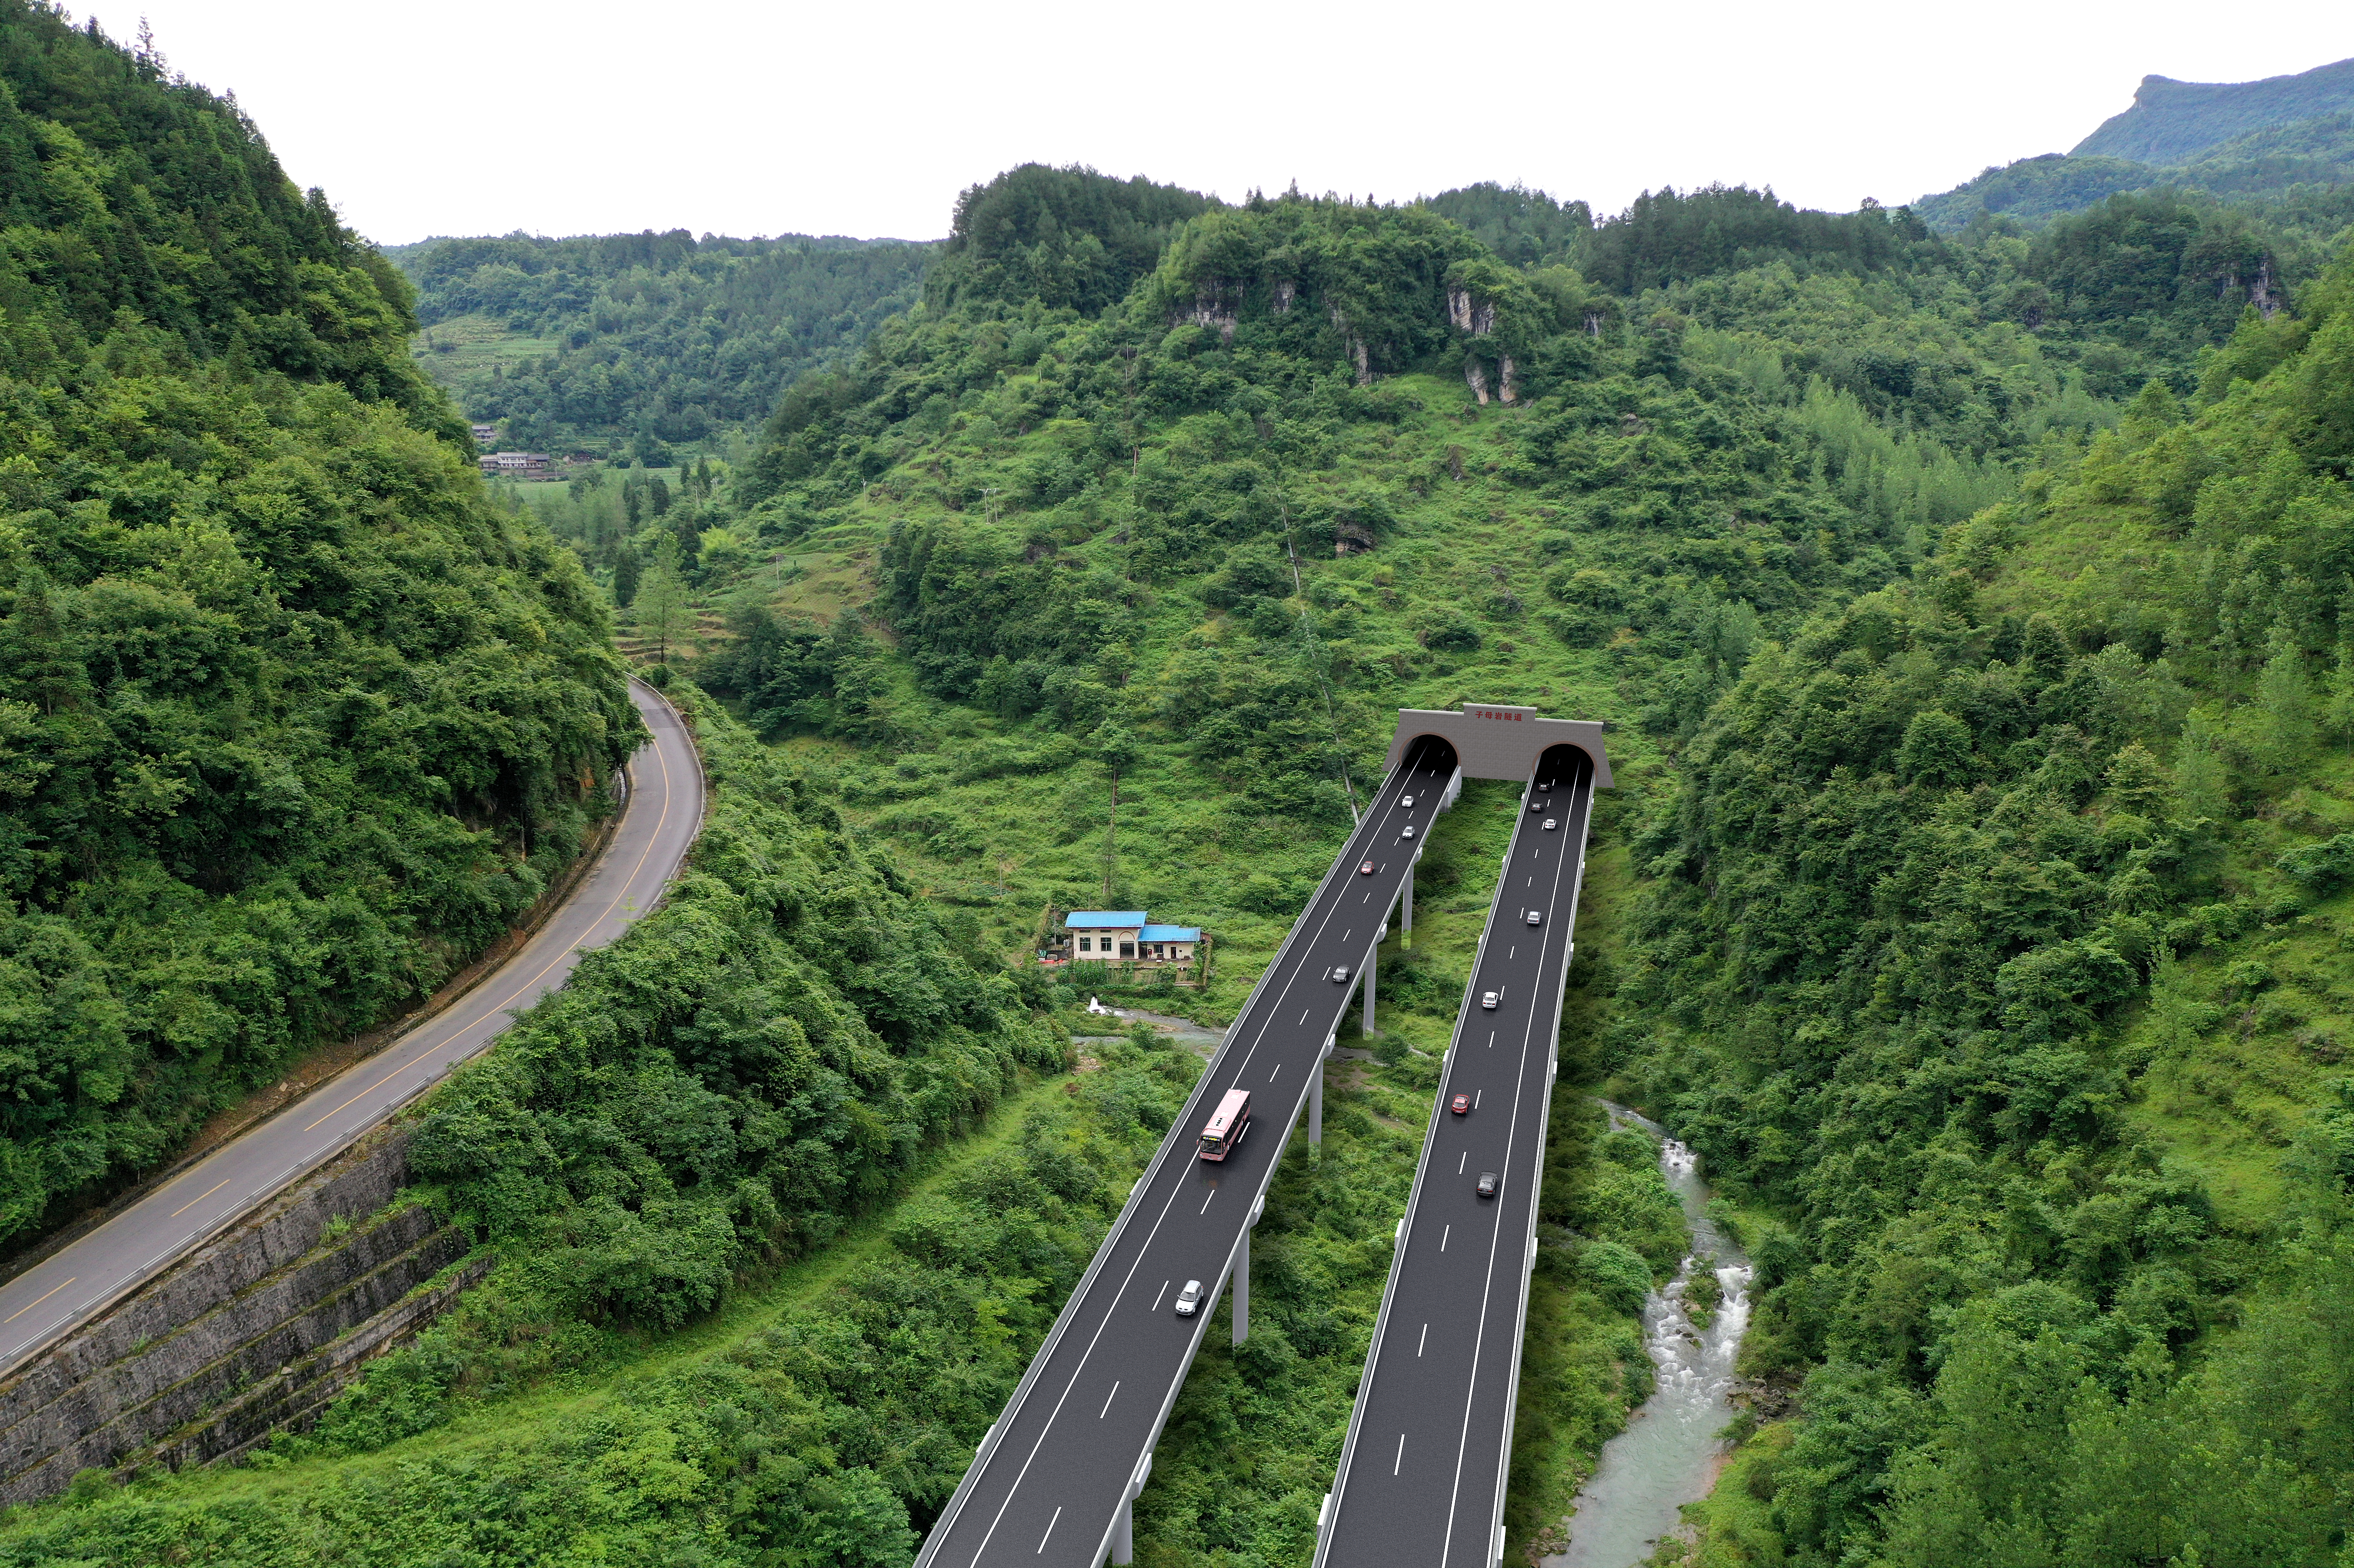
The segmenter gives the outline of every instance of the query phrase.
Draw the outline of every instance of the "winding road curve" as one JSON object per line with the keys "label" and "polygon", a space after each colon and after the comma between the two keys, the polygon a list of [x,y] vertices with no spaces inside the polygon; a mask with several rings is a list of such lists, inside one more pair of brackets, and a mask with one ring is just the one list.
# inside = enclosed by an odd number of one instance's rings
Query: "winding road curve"
{"label": "winding road curve", "polygon": [[230,1225],[260,1201],[332,1158],[466,1060],[487,1049],[517,1014],[565,983],[584,951],[610,944],[657,905],[700,830],[705,789],[697,754],[681,715],[653,690],[632,679],[630,693],[652,737],[627,765],[624,809],[609,845],[573,894],[505,963],[485,975],[459,999],[323,1086],[201,1160],[0,1287],[0,1377],[5,1374]]}

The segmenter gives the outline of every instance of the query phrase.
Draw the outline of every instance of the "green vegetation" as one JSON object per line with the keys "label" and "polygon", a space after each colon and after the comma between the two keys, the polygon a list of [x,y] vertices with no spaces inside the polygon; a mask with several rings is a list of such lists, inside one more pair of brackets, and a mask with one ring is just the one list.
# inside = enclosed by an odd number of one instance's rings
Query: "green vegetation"
{"label": "green vegetation", "polygon": [[2345,1367],[2354,1200],[2341,1045],[2354,980],[2342,943],[2350,683],[2348,361],[2354,346],[2354,257],[2306,292],[2303,318],[2247,322],[2211,373],[2195,418],[2156,385],[2082,459],[1970,521],[1910,583],[1862,597],[1757,658],[1691,739],[1681,784],[1636,842],[1653,883],[1627,957],[1621,1068],[1702,1150],[1729,1196],[1772,1208],[1789,1228],[1757,1249],[1764,1291],[1747,1353],[1759,1372],[1806,1372],[1807,1421],[1753,1480],[1770,1509],[1739,1512],[1723,1562],[2326,1563],[2343,1546],[2354,1451]]}
{"label": "green vegetation", "polygon": [[408,361],[408,294],[398,273],[336,224],[323,195],[298,193],[235,108],[29,0],[0,4],[0,1234],[2,1244],[36,1233],[68,1197],[99,1192],[164,1160],[208,1112],[276,1076],[294,1054],[398,1013],[503,932],[574,855],[602,807],[604,780],[638,736],[601,605],[567,551],[484,498],[462,425]]}
{"label": "green vegetation", "polygon": [[418,288],[416,358],[474,420],[498,423],[507,444],[566,452],[580,450],[668,467],[671,447],[712,444],[768,417],[782,390],[802,373],[852,352],[878,322],[911,304],[934,247],[892,240],[868,242],[797,236],[746,240],[675,232],[552,238],[440,238],[387,250]]}
{"label": "green vegetation", "polygon": [[2030,223],[2091,207],[2115,195],[2161,190],[2225,198],[2264,197],[2296,207],[2320,205],[2324,233],[2333,232],[2354,216],[2354,200],[2344,189],[2354,178],[2354,63],[2342,61],[2297,75],[2242,84],[2198,84],[2146,77],[2131,109],[2107,122],[2067,155],[2047,154],[1990,168],[1971,182],[1914,204],[1931,228],[1951,233],[1993,215]]}
{"label": "green vegetation", "polygon": [[[1510,1499],[1515,1552],[1557,1542],[1562,1511],[1648,1382],[1633,1315],[1686,1239],[1649,1146],[1598,1117],[1598,1089],[1657,1114],[1704,1156],[1758,1267],[1748,1366],[1789,1414],[1744,1421],[1729,1485],[1664,1552],[1704,1562],[2329,1564],[2348,1551],[2354,892],[2354,263],[2328,195],[2124,195],[2026,233],[1913,214],[1798,212],[1769,193],[1711,188],[1592,221],[1580,205],[1492,185],[1400,208],[1288,193],[1229,206],[1145,182],[1032,165],[974,186],[923,297],[847,349],[854,324],[802,359],[744,461],[667,465],[651,406],[615,402],[635,465],[530,503],[570,549],[480,493],[445,409],[400,358],[398,282],[332,228],[314,231],[383,303],[368,354],[326,345],[270,366],[292,330],[174,321],[180,348],[90,342],[41,408],[116,398],[134,371],[230,399],[187,460],[289,442],[328,478],[223,524],[309,563],[385,535],[479,542],[473,578],[436,658],[576,660],[531,756],[595,771],[627,736],[589,583],[624,608],[705,745],[714,818],[673,899],[426,1105],[416,1134],[423,1195],[474,1228],[491,1281],[413,1348],[387,1359],[313,1432],[239,1473],[93,1478],[0,1528],[0,1557],[23,1562],[312,1562],[343,1555],[422,1565],[564,1552],[634,1561],[900,1563],[952,1486],[1197,1068],[1149,1034],[1071,1047],[1072,1004],[1087,992],[1227,1018],[1374,782],[1398,705],[1522,702],[1619,721],[1566,1020]],[[1510,786],[1469,788],[1430,837],[1413,946],[1379,956],[1384,1031],[1370,1061],[1337,1068],[1326,1146],[1292,1150],[1274,1190],[1257,1268],[1261,1321],[1195,1369],[1140,1509],[1140,1556],[1152,1563],[1298,1564],[1328,1480],[1488,888]],[[97,464],[20,553],[10,634],[24,726],[156,723],[173,692],[102,686],[124,649],[51,631],[153,519],[235,493],[169,485],[182,445]],[[1201,982],[1030,962],[1042,915],[1056,906],[1146,906],[1214,938]],[[376,819],[437,802],[511,897],[579,799],[527,788],[451,805],[438,770]],[[137,100],[221,111],[38,11],[42,60],[86,58]],[[44,843],[105,840],[98,802],[146,799],[109,773]],[[600,275],[598,243],[451,289]],[[89,930],[108,866],[21,916]],[[315,505],[342,475],[411,476],[398,503]],[[681,247],[641,270],[715,279],[759,258]],[[307,616],[305,679],[367,623]],[[280,621],[239,622],[222,644],[291,660]],[[16,774],[28,800],[87,755],[58,747]],[[250,690],[379,711],[275,670]],[[564,609],[465,641],[535,590]],[[2314,157],[2326,146],[2286,130],[2250,156]],[[142,1105],[195,1092],[163,1069],[137,1078]],[[644,322],[695,296],[625,291]],[[326,544],[288,519],[360,518]],[[58,450],[106,452],[93,415]]]}
{"label": "green vegetation", "polygon": [[2244,133],[2354,110],[2354,58],[2254,82],[2221,84],[2184,82],[2153,75],[2145,77],[2129,109],[2105,122],[2072,151],[2075,155],[2105,155],[2164,164],[2185,163]]}

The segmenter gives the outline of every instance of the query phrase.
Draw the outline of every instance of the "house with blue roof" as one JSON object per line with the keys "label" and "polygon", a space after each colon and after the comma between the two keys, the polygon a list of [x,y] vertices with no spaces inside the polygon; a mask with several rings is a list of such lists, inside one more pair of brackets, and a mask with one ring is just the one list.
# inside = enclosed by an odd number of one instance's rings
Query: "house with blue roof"
{"label": "house with blue roof", "polygon": [[1094,961],[1190,968],[1203,938],[1199,927],[1151,923],[1147,911],[1071,911],[1063,924],[1072,962]]}

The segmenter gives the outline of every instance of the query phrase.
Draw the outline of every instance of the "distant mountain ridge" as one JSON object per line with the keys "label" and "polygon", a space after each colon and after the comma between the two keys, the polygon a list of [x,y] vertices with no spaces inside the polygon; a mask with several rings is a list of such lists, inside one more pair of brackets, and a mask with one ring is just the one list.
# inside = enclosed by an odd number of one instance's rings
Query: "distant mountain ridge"
{"label": "distant mountain ridge", "polygon": [[2354,185],[2354,58],[2296,74],[2239,84],[2186,83],[2158,76],[2145,77],[2130,109],[2111,118],[2067,154],[2050,154],[1989,168],[1959,187],[1919,199],[1914,208],[1935,231],[1956,233],[1984,213],[2031,222],[2078,210],[2124,193],[2174,186],[2227,197],[2305,196]]}
{"label": "distant mountain ridge", "polygon": [[2300,73],[2243,83],[2194,83],[2146,75],[2129,109],[2108,120],[2071,151],[2071,157],[2107,156],[2161,165],[2187,164],[2207,150],[2248,132],[2354,111],[2354,58]]}

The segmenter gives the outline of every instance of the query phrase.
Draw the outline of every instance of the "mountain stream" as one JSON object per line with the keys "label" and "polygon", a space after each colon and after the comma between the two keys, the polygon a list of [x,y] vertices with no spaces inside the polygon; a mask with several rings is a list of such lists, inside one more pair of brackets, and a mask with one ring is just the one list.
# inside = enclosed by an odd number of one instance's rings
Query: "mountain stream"
{"label": "mountain stream", "polygon": [[[1697,1156],[1658,1126],[1628,1108],[1605,1103],[1614,1125],[1635,1126],[1659,1141],[1661,1170],[1691,1224],[1691,1248],[1668,1287],[1649,1296],[1643,1313],[1645,1343],[1658,1371],[1656,1390],[1622,1433],[1606,1444],[1593,1476],[1575,1501],[1566,1552],[1543,1559],[1546,1568],[1631,1568],[1649,1558],[1659,1540],[1678,1528],[1681,1507],[1707,1494],[1724,1452],[1719,1435],[1734,1416],[1734,1358],[1749,1318],[1748,1285],[1753,1272],[1741,1250],[1711,1221],[1705,1211],[1710,1194],[1696,1174]],[[1694,1327],[1688,1295],[1697,1266],[1711,1256],[1723,1296],[1706,1329]]]}

